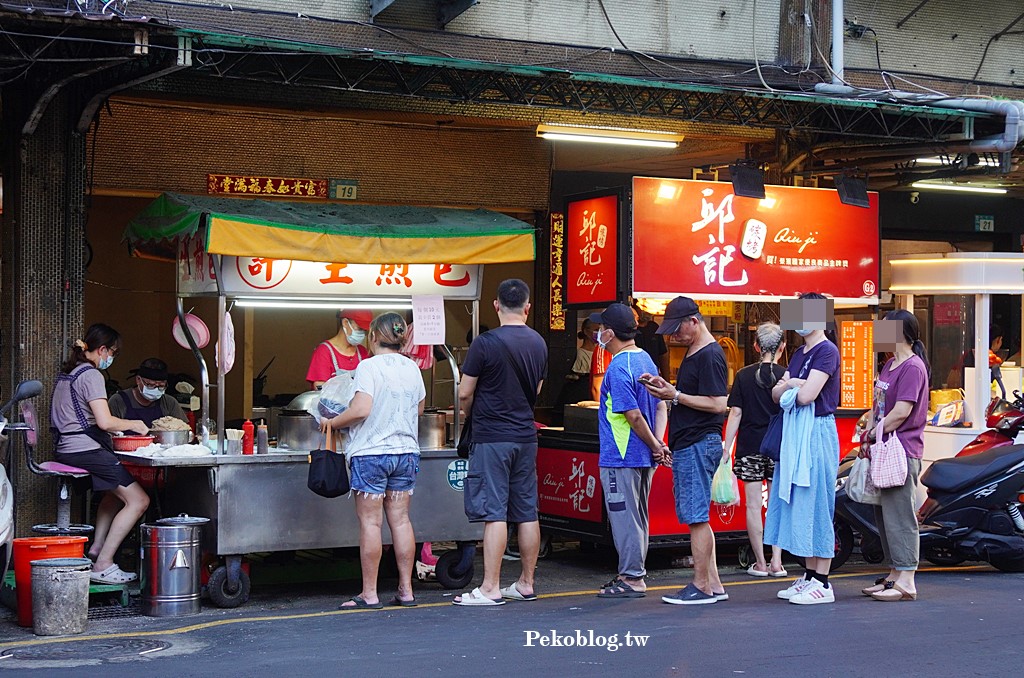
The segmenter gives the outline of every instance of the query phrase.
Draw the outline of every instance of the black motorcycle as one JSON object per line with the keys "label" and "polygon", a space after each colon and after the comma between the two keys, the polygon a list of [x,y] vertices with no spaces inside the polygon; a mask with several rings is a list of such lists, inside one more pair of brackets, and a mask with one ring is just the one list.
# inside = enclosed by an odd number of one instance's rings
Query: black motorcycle
{"label": "black motorcycle", "polygon": [[[949,566],[968,560],[985,561],[1001,571],[1024,572],[1024,519],[1020,507],[1024,499],[1024,445],[1001,446],[976,455],[941,460],[933,463],[921,476],[921,482],[928,490],[928,498],[919,511],[921,518],[921,557],[937,565]],[[841,468],[837,485],[835,509],[835,523],[837,538],[837,557],[840,553],[840,534],[844,542],[842,551],[848,556],[858,535],[862,553],[869,562],[881,562],[881,546],[872,506],[852,501],[846,494],[845,485],[851,463],[847,462]],[[834,560],[833,570],[846,561]]]}

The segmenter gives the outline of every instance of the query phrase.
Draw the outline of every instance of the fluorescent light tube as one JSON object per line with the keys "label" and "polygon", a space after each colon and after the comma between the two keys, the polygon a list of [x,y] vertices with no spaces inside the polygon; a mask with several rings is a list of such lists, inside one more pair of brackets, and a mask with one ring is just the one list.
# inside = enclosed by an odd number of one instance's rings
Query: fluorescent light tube
{"label": "fluorescent light tube", "polygon": [[995,188],[955,184],[930,183],[925,181],[911,183],[912,188],[924,190],[934,190],[958,192],[1002,195],[1007,193],[1007,189],[1001,188]]}

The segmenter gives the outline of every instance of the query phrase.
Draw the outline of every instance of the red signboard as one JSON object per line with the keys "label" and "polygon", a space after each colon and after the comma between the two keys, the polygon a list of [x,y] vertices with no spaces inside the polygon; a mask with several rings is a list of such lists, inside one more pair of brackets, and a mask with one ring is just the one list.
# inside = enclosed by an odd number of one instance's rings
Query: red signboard
{"label": "red signboard", "polygon": [[766,185],[766,199],[735,196],[730,183],[635,177],[633,183],[633,293],[641,297],[671,297],[682,294],[705,299],[755,300],[766,297],[791,297],[803,292],[821,292],[845,302],[877,303],[879,276],[878,194],[869,192],[870,208],[843,205],[835,190]]}
{"label": "red signboard", "polygon": [[603,498],[597,454],[556,449],[543,448],[538,451],[538,481],[539,511],[545,514],[594,522],[602,522]]}
{"label": "red signboard", "polygon": [[596,306],[618,301],[618,274],[619,194],[614,194],[572,201],[568,203],[565,231],[566,235],[565,257],[566,283],[566,304]]}

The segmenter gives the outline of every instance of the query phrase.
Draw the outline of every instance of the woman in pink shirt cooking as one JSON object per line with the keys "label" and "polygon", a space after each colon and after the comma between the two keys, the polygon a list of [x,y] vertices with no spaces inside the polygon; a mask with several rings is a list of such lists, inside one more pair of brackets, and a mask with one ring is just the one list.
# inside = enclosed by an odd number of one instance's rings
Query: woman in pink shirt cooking
{"label": "woman in pink shirt cooking", "polygon": [[339,328],[336,335],[328,340],[321,343],[314,350],[306,378],[312,389],[318,389],[325,382],[340,372],[353,371],[361,361],[369,358],[369,352],[362,344],[366,337],[366,329],[370,326],[373,316],[371,310],[353,310],[338,311]]}

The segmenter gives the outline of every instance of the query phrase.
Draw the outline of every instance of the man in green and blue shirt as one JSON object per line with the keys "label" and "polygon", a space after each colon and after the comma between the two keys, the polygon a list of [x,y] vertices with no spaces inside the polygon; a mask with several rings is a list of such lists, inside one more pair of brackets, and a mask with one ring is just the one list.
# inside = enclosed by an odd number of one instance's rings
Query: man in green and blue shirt
{"label": "man in green and blue shirt", "polygon": [[648,498],[656,465],[670,459],[670,450],[663,440],[667,424],[667,409],[665,403],[652,396],[638,380],[641,374],[658,372],[652,358],[635,344],[638,327],[632,308],[615,302],[602,312],[591,315],[590,320],[599,327],[596,338],[601,347],[613,354],[602,383],[599,398],[600,474],[607,513],[613,538],[619,557],[618,575],[597,594],[603,598],[635,598],[645,596],[645,562],[649,540]]}

